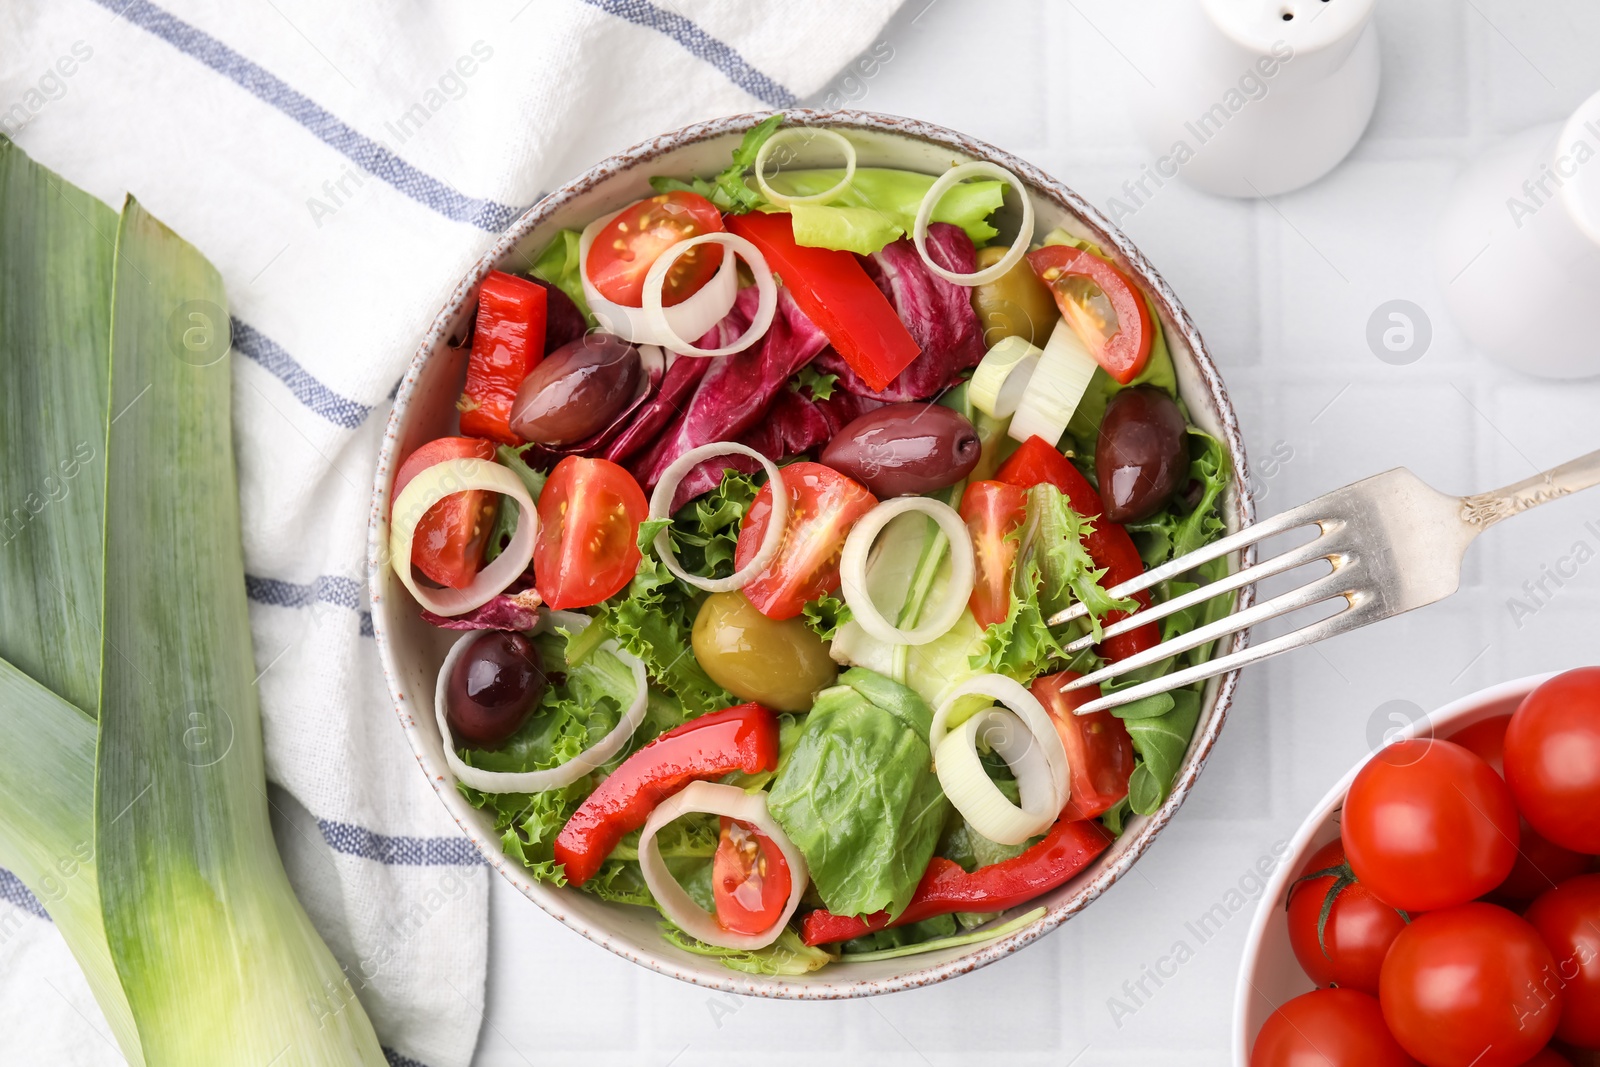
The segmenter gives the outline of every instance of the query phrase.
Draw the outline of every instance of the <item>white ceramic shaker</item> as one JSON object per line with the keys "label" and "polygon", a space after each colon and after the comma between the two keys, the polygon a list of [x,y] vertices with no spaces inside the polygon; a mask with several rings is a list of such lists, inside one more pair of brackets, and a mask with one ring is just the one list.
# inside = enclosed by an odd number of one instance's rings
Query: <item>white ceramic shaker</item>
{"label": "white ceramic shaker", "polygon": [[1356,144],[1370,119],[1377,97],[1380,65],[1376,30],[1370,17],[1376,0],[1182,0],[1164,5],[1148,26],[1152,46],[1141,53],[1133,100],[1135,118],[1155,158],[1153,182],[1180,176],[1205,191],[1229,197],[1271,196],[1307,185],[1332,169]]}
{"label": "white ceramic shaker", "polygon": [[1595,325],[1595,309],[1600,290],[1600,95],[1588,98],[1566,122],[1543,126],[1514,135],[1470,165],[1457,182],[1441,220],[1435,247],[1440,284],[1456,322],[1472,345],[1516,369],[1544,377],[1571,379],[1600,374],[1600,334]]}

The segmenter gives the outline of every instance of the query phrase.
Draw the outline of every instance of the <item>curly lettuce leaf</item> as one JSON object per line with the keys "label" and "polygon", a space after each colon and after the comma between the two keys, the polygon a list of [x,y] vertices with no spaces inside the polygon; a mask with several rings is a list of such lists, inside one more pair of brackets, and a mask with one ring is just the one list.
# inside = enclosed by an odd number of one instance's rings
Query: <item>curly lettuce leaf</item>
{"label": "curly lettuce leaf", "polygon": [[689,181],[667,176],[657,176],[650,179],[651,186],[656,192],[687,191],[703,196],[725,212],[744,214],[764,202],[764,198],[745,181],[744,174],[752,166],[762,146],[782,122],[782,115],[774,114],[749,130],[733,153],[731,165],[712,179],[695,178]]}
{"label": "curly lettuce leaf", "polygon": [[929,707],[914,691],[874,672],[856,668],[841,674],[840,683],[819,694],[794,749],[773,782],[768,802],[770,812],[805,857],[812,879],[826,906],[836,914],[859,915],[885,910],[897,915],[909,902],[941,834],[950,807],[933,772],[927,738],[932,716]]}
{"label": "curly lettuce leaf", "polygon": [[790,388],[814,401],[826,401],[832,397],[838,380],[838,375],[823,372],[811,364],[806,364],[790,380]]}
{"label": "curly lettuce leaf", "polygon": [[1188,435],[1199,447],[1192,450],[1189,481],[1201,487],[1201,496],[1192,509],[1185,510],[1178,500],[1152,517],[1126,525],[1139,544],[1147,567],[1153,567],[1186,554],[1215,540],[1225,532],[1225,525],[1219,511],[1219,505],[1230,478],[1226,450],[1219,440],[1191,425]]}
{"label": "curly lettuce leaf", "polygon": [[629,585],[622,593],[601,605],[596,612],[597,624],[624,649],[643,661],[650,679],[677,699],[688,718],[734,704],[731,695],[711,680],[692,653],[690,644],[696,604],[687,587],[676,580],[658,559],[646,553]]}
{"label": "curly lettuce leaf", "polygon": [[853,620],[853,613],[846,603],[834,595],[825,593],[817,598],[804,604],[802,610],[803,617],[807,625],[824,641],[832,641],[836,636],[840,627]]}

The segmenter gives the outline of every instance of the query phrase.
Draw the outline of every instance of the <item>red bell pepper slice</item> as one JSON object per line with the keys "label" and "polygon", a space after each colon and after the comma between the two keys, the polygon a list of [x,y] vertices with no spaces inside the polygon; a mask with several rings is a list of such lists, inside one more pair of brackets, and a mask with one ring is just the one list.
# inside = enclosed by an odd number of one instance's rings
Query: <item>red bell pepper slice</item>
{"label": "red bell pepper slice", "polygon": [[1067,882],[1095,859],[1115,838],[1098,822],[1060,819],[1042,840],[1014,858],[968,872],[952,860],[936,856],[931,860],[906,910],[891,920],[886,911],[867,916],[842,916],[820,909],[805,915],[801,925],[801,938],[809,946],[845,941],[887,927],[901,926],[952,912],[996,912],[1020,905]]}
{"label": "red bell pepper slice", "polygon": [[[1098,584],[1108,589],[1143,574],[1146,568],[1131,536],[1123,526],[1103,519],[1104,506],[1095,489],[1067,458],[1042,437],[1032,436],[1001,467],[996,476],[997,480],[1026,488],[1047,482],[1063,493],[1074,511],[1093,521],[1093,529],[1084,539],[1084,545],[1097,567],[1106,569]],[[1108,639],[1097,646],[1101,655],[1114,663],[1160,642],[1159,626],[1152,623]],[[1140,591],[1132,596],[1144,610],[1152,604],[1149,591]],[[1103,621],[1111,624],[1127,616],[1124,612],[1109,612]]]}
{"label": "red bell pepper slice", "polygon": [[[1066,245],[1048,245],[1026,255],[1037,277],[1049,287],[1064,318],[1079,336],[1101,367],[1123,386],[1129,384],[1147,367],[1154,334],[1148,306],[1135,283],[1115,265],[1090,252]],[[1102,293],[1116,321],[1113,326],[1103,314],[1105,306],[1094,299]]]}
{"label": "red bell pepper slice", "polygon": [[727,217],[728,229],[756,245],[808,318],[820,329],[851,368],[874,390],[883,391],[920,353],[920,348],[882,291],[873,282],[852,252],[803,246],[795,242],[789,213],[752,213]]}
{"label": "red bell pepper slice", "polygon": [[509,426],[513,403],[524,378],[544,357],[548,302],[546,289],[530,280],[494,270],[482,283],[464,391],[458,403],[461,430],[464,435],[491,439],[510,446],[522,443]]}
{"label": "red bell pepper slice", "polygon": [[566,880],[580,886],[594,875],[624,835],[643,826],[657,805],[693,781],[715,779],[735,771],[753,774],[777,769],[779,728],[776,715],[762,705],[749,703],[700,716],[660,735],[629,757],[587,797],[559,833],[554,843],[554,859],[563,866]]}

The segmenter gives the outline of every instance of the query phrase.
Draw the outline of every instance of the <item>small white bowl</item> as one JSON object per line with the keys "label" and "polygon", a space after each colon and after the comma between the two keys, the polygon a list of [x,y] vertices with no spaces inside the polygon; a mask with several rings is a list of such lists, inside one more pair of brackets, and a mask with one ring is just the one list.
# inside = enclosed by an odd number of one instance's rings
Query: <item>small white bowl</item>
{"label": "small white bowl", "polygon": [[[1302,866],[1315,851],[1339,835],[1338,816],[1352,781],[1376,752],[1354,766],[1320,802],[1293,837],[1283,861],[1261,897],[1249,930],[1235,992],[1233,1036],[1234,1063],[1247,1064],[1254,1039],[1268,1018],[1283,1002],[1316,988],[1300,967],[1290,944],[1285,911],[1288,891]],[[1416,720],[1398,734],[1396,739],[1429,736],[1445,738],[1478,721],[1514,712],[1525,696],[1554,674],[1527,677],[1493,686],[1462,698]]]}
{"label": "small white bowl", "polygon": [[[717,119],[663,135],[598,164],[526,211],[460,282],[420,346],[399,388],[378,463],[369,530],[369,577],[374,626],[382,665],[400,719],[419,763],[446,807],[493,868],[552,916],[598,944],[643,966],[697,984],[746,995],[815,999],[864,996],[930,984],[993,962],[1043,935],[1082,910],[1130,868],[1182,804],[1207,760],[1231,701],[1237,673],[1215,678],[1206,690],[1201,716],[1169,800],[1152,816],[1131,819],[1122,837],[1074,880],[1007,916],[1040,904],[1049,908],[1045,917],[999,941],[894,960],[835,965],[797,979],[744,975],[662,941],[654,911],[605,903],[578,890],[539,883],[503,854],[490,817],[466,803],[446,765],[432,707],[436,674],[455,634],[429,626],[386,562],[391,485],[398,461],[428,440],[457,431],[455,404],[465,375],[464,358],[455,345],[467,336],[479,284],[492,269],[523,271],[554,234],[651,194],[650,175],[712,175],[724,169],[745,131],[767,116],[758,114]],[[1027,185],[1036,213],[1037,236],[1063,225],[1112,253],[1156,303],[1175,363],[1181,393],[1196,423],[1227,444],[1232,460],[1232,482],[1222,508],[1230,532],[1254,521],[1243,440],[1227,392],[1194,324],[1167,284],[1134,246],[1082,198],[1040,169],[984,143],[927,122],[863,112],[785,111],[785,123],[847,130],[858,150],[859,165],[896,167],[936,174],[953,165],[983,158],[1008,169]],[[1218,655],[1244,648],[1246,633],[1222,643]]]}

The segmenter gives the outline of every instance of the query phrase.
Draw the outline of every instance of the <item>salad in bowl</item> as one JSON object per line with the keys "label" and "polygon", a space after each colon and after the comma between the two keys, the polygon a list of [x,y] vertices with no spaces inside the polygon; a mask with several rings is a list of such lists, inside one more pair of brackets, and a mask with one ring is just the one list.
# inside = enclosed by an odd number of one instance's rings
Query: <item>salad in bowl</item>
{"label": "salad in bowl", "polygon": [[[560,192],[475,275],[402,386],[380,473],[373,528],[375,621],[398,704],[437,789],[497,865],[557,916],[641,962],[703,980],[706,962],[783,984],[824,968],[930,955],[943,962],[971,959],[976,945],[1020,944],[1080,908],[1123,869],[1174,808],[1220,725],[1219,681],[1083,715],[1098,690],[1066,688],[1077,677],[1232,610],[1229,597],[1111,636],[1104,629],[1151,601],[1113,598],[1107,590],[1248,521],[1232,413],[1187,321],[1179,360],[1168,337],[1176,305],[1114,244],[992,156],[907,167],[884,118],[822,123],[813,113],[783,113],[685,142],[723,145],[717,166],[683,168],[683,152],[643,151]],[[1203,647],[1116,683],[1127,685],[1213,654]],[[1160,601],[1196,587],[1176,579],[1151,591]],[[1088,615],[1052,627],[1049,620],[1076,604]]]}

